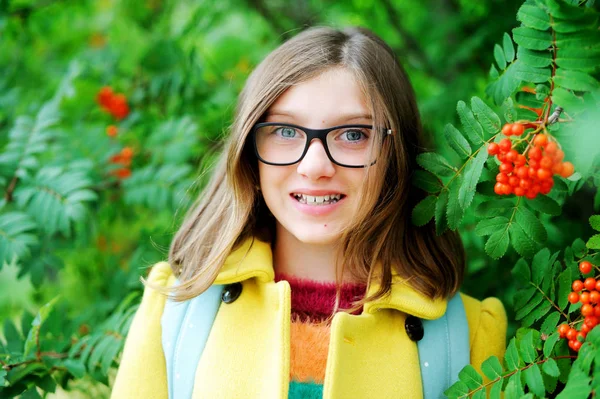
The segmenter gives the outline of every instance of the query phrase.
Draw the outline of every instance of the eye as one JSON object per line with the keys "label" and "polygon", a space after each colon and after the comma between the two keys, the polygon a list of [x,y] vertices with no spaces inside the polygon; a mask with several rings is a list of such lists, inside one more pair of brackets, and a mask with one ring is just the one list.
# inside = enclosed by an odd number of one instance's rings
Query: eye
{"label": "eye", "polygon": [[295,138],[297,134],[296,130],[294,128],[288,127],[283,126],[283,127],[276,128],[274,133],[281,136],[281,137],[288,138]]}
{"label": "eye", "polygon": [[343,131],[343,133],[339,136],[341,140],[347,141],[350,142],[357,142],[363,139],[368,139],[368,135],[362,130],[357,128],[352,128],[354,129],[350,129]]}

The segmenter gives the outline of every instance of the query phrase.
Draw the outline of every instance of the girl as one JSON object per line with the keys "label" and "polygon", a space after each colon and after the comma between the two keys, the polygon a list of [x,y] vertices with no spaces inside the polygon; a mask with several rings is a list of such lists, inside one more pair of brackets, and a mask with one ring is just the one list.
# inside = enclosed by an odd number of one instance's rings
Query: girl
{"label": "girl", "polygon": [[402,398],[440,397],[468,362],[477,368],[491,355],[503,356],[507,320],[503,306],[495,297],[480,301],[458,293],[464,273],[464,252],[458,235],[452,232],[437,236],[432,223],[419,229],[411,224],[410,212],[422,195],[409,185],[421,141],[421,124],[412,87],[391,49],[379,38],[365,29],[312,28],[294,37],[271,53],[251,74],[241,94],[231,134],[210,183],[173,239],[168,262],[155,265],[150,273],[143,299],[129,331],[113,392],[113,398]]}

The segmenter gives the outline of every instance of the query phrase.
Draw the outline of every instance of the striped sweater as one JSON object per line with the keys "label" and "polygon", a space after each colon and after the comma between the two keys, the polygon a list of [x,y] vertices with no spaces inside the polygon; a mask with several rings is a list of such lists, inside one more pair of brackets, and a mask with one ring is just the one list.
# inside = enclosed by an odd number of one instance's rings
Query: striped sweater
{"label": "striped sweater", "polygon": [[[335,283],[319,282],[307,279],[301,279],[281,274],[276,274],[275,281],[287,280],[291,288],[291,318],[290,341],[290,374],[289,399],[321,399],[325,374],[330,333],[330,320],[335,304],[336,288]],[[363,298],[367,285],[357,284],[344,284],[341,291],[340,309],[350,308],[353,302]],[[355,314],[361,313],[359,309]]]}

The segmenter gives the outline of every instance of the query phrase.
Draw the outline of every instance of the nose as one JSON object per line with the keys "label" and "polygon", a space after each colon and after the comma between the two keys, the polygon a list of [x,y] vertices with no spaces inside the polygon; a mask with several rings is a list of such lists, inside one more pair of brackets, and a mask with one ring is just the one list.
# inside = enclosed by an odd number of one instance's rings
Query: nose
{"label": "nose", "polygon": [[298,163],[297,172],[313,180],[317,180],[322,177],[332,177],[335,173],[335,166],[329,158],[321,141],[317,139],[313,139],[304,158]]}

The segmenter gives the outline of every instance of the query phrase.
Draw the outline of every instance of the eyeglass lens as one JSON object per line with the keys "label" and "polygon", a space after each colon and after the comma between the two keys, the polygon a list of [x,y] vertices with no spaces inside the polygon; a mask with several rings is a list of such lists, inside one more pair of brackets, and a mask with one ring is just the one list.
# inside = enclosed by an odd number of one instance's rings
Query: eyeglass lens
{"label": "eyeglass lens", "polygon": [[[299,128],[281,125],[260,126],[256,131],[256,145],[259,156],[266,162],[277,164],[288,164],[298,162],[302,155],[306,146],[307,136],[305,132]],[[326,139],[329,152],[331,156],[337,163],[352,166],[362,166],[372,164],[376,157],[372,149],[375,138],[373,129],[361,127],[346,126],[329,132]]]}

